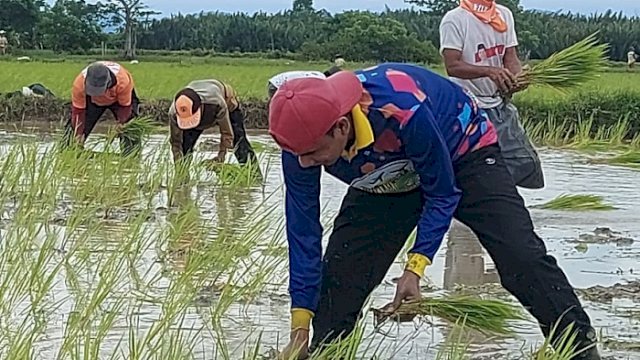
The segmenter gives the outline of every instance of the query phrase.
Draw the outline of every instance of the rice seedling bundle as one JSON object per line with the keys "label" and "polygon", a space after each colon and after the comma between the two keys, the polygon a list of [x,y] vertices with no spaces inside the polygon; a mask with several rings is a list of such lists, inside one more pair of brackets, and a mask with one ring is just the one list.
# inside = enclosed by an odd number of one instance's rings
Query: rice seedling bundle
{"label": "rice seedling bundle", "polygon": [[[416,316],[436,316],[454,324],[460,321],[464,321],[465,327],[487,334],[500,335],[509,335],[513,334],[512,322],[526,319],[523,313],[518,307],[504,301],[493,299],[484,299],[473,296],[456,296],[437,298],[430,298],[426,297],[416,302],[409,302],[402,304],[388,319],[398,318],[400,322],[409,320]],[[372,310],[378,321],[384,320],[386,317],[381,309]]]}
{"label": "rice seedling bundle", "polygon": [[537,207],[542,209],[553,210],[572,210],[576,211],[597,210],[611,210],[616,209],[612,206],[604,203],[602,197],[598,195],[586,194],[575,195],[563,194],[548,202]]}
{"label": "rice seedling bundle", "polygon": [[148,117],[137,117],[128,122],[123,126],[121,134],[122,137],[135,141],[143,139],[150,135],[158,126],[158,122]]}
{"label": "rice seedling bundle", "polygon": [[529,69],[525,69],[519,76],[519,80],[528,80],[531,85],[537,85],[546,86],[562,92],[583,84],[597,77],[599,72],[603,71],[607,65],[607,56],[608,44],[597,44],[596,32],[571,46],[553,54],[546,59],[533,65]]}

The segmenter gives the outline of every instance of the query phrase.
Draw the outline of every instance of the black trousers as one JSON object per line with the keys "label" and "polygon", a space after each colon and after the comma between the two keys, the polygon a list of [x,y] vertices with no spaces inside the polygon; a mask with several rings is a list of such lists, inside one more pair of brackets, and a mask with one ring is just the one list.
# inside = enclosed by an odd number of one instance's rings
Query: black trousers
{"label": "black trousers", "polygon": [[[502,284],[538,321],[545,337],[561,317],[561,330],[572,322],[579,329],[581,342],[591,344],[585,339],[595,336],[588,317],[567,278],[536,233],[529,214],[502,157],[498,146],[491,146],[466,156],[454,166],[458,187],[464,192],[454,217],[473,230],[496,264]],[[366,300],[374,289],[382,280],[420,218],[423,203],[420,191],[391,195],[370,194],[350,188],[345,196],[335,223],[323,260],[323,277],[319,307],[313,320],[314,335],[311,349],[346,335],[353,330]]]}
{"label": "black trousers", "polygon": [[[257,158],[253,149],[246,136],[246,133],[244,125],[244,117],[239,106],[238,108],[230,113],[230,120],[234,134],[233,144],[234,148],[234,155],[240,164],[245,164],[250,160],[253,162],[257,162]],[[183,131],[183,152],[184,156],[192,154],[196,144],[203,131],[203,130],[195,128]]]}
{"label": "black trousers", "polygon": [[[86,110],[84,133],[85,140],[90,135],[98,121],[102,116],[106,110],[110,110],[115,117],[119,108],[118,103],[107,106],[99,106],[91,102],[91,98],[87,95],[86,102]],[[122,153],[126,155],[132,153],[136,147],[140,145],[139,143],[131,139],[121,136],[119,139]],[[65,127],[64,138],[63,138],[65,146],[70,145],[74,139],[74,131],[71,121],[70,117]],[[139,107],[140,101],[134,89],[132,91],[132,113],[127,122],[131,120],[139,115]]]}

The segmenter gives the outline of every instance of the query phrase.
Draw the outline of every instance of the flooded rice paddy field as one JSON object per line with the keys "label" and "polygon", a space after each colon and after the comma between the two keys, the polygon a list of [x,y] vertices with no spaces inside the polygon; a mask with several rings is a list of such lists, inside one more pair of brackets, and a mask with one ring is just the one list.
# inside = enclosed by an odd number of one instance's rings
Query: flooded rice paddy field
{"label": "flooded rice paddy field", "polygon": [[[142,358],[248,359],[257,342],[260,355],[272,348],[282,348],[288,339],[289,320],[286,265],[287,254],[283,228],[283,189],[279,157],[268,135],[250,131],[250,140],[260,145],[261,169],[265,176],[264,185],[249,188],[218,185],[212,172],[194,173],[189,186],[177,188],[172,196],[170,156],[165,135],[153,135],[144,146],[144,166],[116,174],[127,181],[99,173],[83,173],[84,179],[103,176],[105,183],[84,194],[74,193],[78,186],[71,175],[66,183],[43,188],[59,192],[46,219],[31,220],[8,195],[2,199],[6,204],[0,228],[2,260],[9,261],[0,267],[0,296],[5,303],[0,308],[0,334],[16,338],[15,342],[0,340],[0,354],[9,354],[24,343],[34,347],[28,358],[46,359],[59,358]],[[537,229],[579,293],[604,342],[603,353],[613,359],[640,359],[640,286],[612,286],[640,280],[640,188],[637,170],[588,163],[579,153],[541,149],[547,184],[544,190],[521,190],[528,206],[544,203],[562,194],[590,193],[602,196],[616,207],[615,211],[577,212],[530,209]],[[462,291],[513,300],[499,285],[499,279],[490,259],[467,228],[455,222],[424,281],[425,292]],[[373,329],[373,316],[367,312],[362,358],[371,358],[375,349],[380,359],[433,359],[437,348],[451,332],[448,326],[437,319]],[[543,342],[535,323],[522,323],[515,339],[488,339],[476,334],[472,339],[473,358],[516,359]],[[25,134],[8,129],[0,134],[0,150],[5,161],[21,147],[37,149],[38,159],[46,158],[55,137],[48,133],[36,132]],[[329,231],[332,219],[347,188],[331,176],[323,174],[322,201],[325,230]],[[401,273],[404,258],[399,257],[371,298],[371,306],[381,307],[394,297],[394,278]],[[638,241],[615,242],[579,241],[601,226]],[[193,164],[215,155],[218,135],[208,134],[202,138]],[[31,254],[26,261],[7,247],[10,241],[31,243],[23,249]],[[74,215],[74,210],[92,202],[109,203],[108,210],[98,207]],[[138,189],[125,202],[113,200],[137,185]],[[101,135],[93,135],[87,145],[100,147]],[[47,225],[22,232],[16,228],[37,224]],[[42,167],[39,172],[62,171],[52,164],[53,169]],[[33,334],[32,339],[24,339],[24,334]],[[12,193],[0,186],[0,193]],[[31,234],[35,239],[22,240]]]}

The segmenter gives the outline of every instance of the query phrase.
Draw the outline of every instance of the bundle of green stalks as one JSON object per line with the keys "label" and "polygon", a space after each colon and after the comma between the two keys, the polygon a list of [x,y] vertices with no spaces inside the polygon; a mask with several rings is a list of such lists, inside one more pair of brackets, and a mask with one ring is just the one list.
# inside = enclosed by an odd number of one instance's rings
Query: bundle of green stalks
{"label": "bundle of green stalks", "polygon": [[147,137],[157,129],[159,123],[153,119],[149,117],[137,117],[126,123],[123,127],[121,133],[122,137],[135,141],[141,140]]}
{"label": "bundle of green stalks", "polygon": [[640,152],[636,150],[632,150],[625,153],[616,156],[611,158],[592,160],[591,163],[601,163],[613,165],[616,165],[633,168],[640,168]]}
{"label": "bundle of green stalks", "polygon": [[608,49],[608,44],[597,44],[596,32],[571,46],[552,55],[546,59],[533,65],[529,69],[525,69],[519,76],[518,81],[528,81],[531,86],[537,85],[546,86],[562,92],[580,85],[592,80],[598,76],[598,72],[602,71],[606,68],[608,61],[606,53]]}
{"label": "bundle of green stalks", "polygon": [[575,195],[563,194],[544,204],[536,207],[548,210],[572,210],[576,211],[601,210],[611,210],[616,209],[612,206],[604,203],[601,196],[589,194],[581,194]]}
{"label": "bundle of green stalks", "polygon": [[403,304],[390,316],[385,315],[381,309],[373,309],[377,322],[383,321],[387,318],[401,322],[412,320],[416,316],[435,316],[454,324],[464,320],[465,327],[489,335],[510,335],[514,334],[511,322],[526,320],[522,311],[513,305],[503,301],[494,299],[484,299],[473,296],[449,296],[441,298],[430,298],[426,297],[416,302],[408,302]]}

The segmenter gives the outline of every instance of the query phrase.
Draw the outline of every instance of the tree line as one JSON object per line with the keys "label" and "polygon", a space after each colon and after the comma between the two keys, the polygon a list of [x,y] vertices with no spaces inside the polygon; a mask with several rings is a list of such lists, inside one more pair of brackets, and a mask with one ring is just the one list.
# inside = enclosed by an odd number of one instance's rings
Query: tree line
{"label": "tree line", "polygon": [[[197,14],[177,14],[159,19],[141,0],[108,0],[104,3],[90,4],[83,0],[58,0],[51,7],[42,0],[0,0],[0,27],[9,31],[13,46],[25,49],[49,49],[61,52],[81,53],[105,44],[122,50],[128,59],[136,56],[135,49],[166,51],[187,51],[195,55],[223,53],[262,53],[271,57],[295,56],[306,59],[331,59],[337,52],[352,61],[403,61],[438,62],[439,23],[445,12],[457,6],[459,0],[404,0],[416,6],[411,9],[378,12],[350,11],[334,14],[314,8],[312,0],[295,0],[291,9],[272,14],[259,12],[253,14],[241,13],[202,12]],[[624,60],[630,47],[640,45],[640,18],[610,11],[601,14],[587,15],[524,10],[518,0],[498,0],[514,12],[520,43],[520,55],[534,59],[544,58],[599,30],[599,39],[610,44],[610,57],[614,60]]]}

